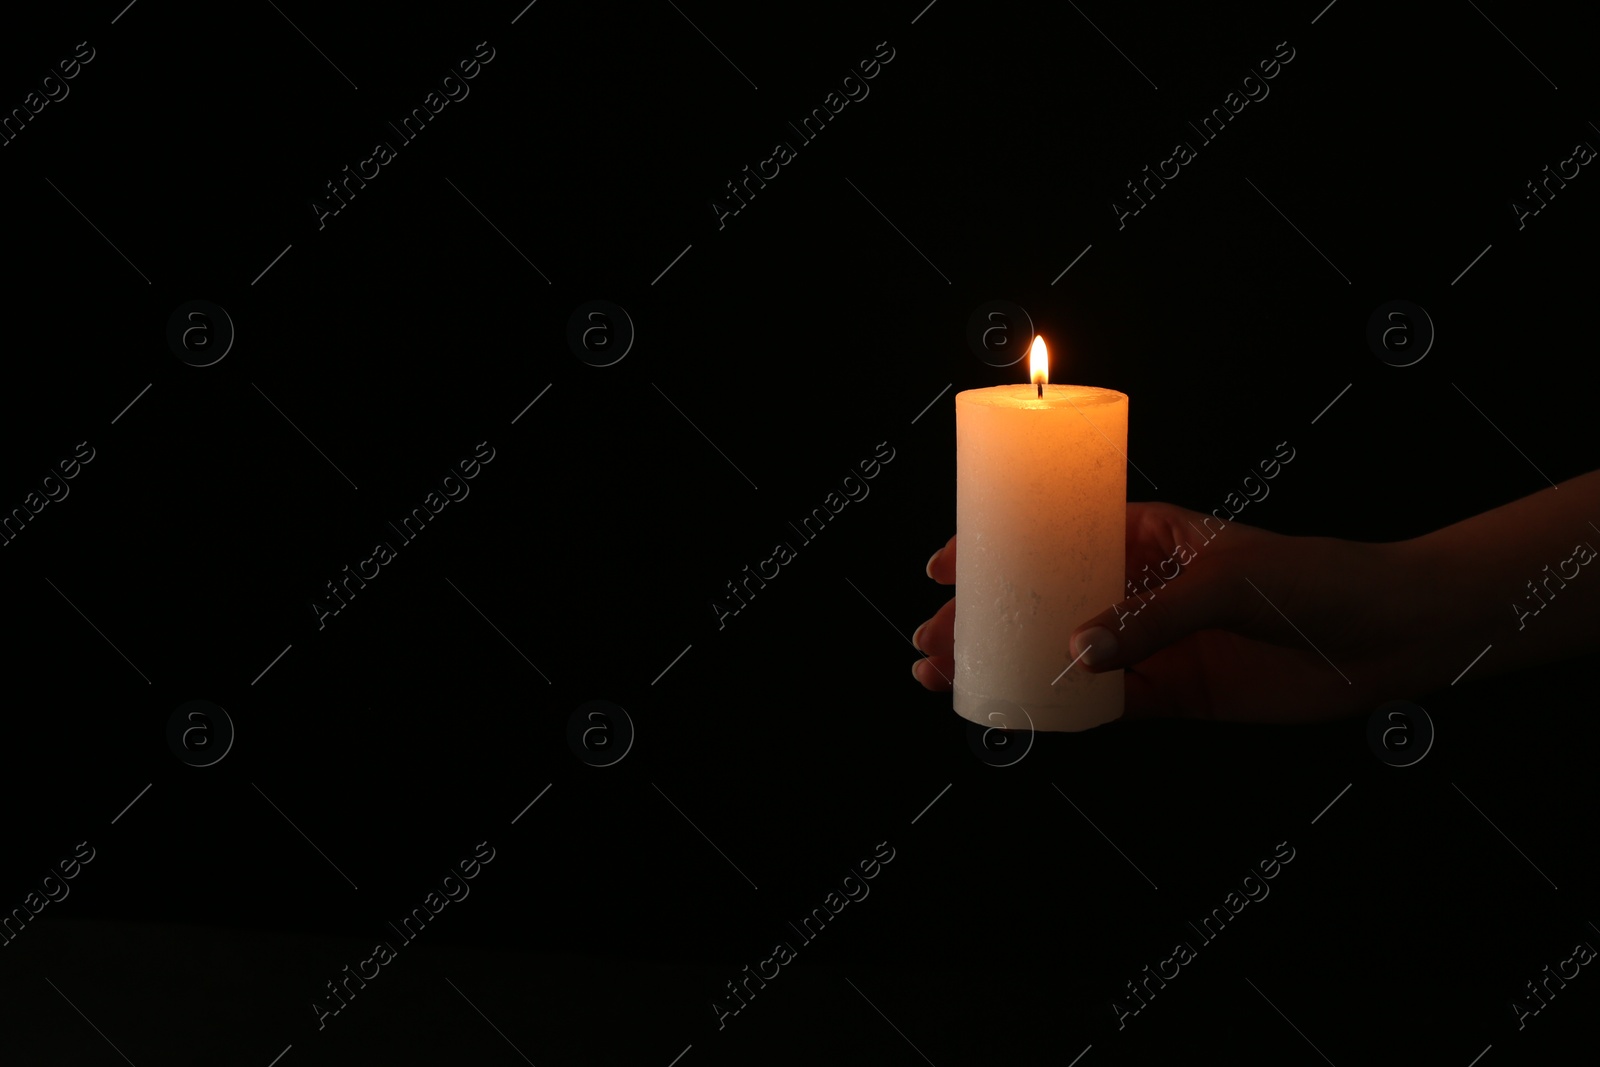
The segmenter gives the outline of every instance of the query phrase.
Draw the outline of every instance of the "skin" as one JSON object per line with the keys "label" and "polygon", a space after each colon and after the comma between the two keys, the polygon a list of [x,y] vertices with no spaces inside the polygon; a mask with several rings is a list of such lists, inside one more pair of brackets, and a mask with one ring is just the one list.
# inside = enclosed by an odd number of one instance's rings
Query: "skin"
{"label": "skin", "polygon": [[[1598,470],[1412,540],[1375,544],[1320,537],[1291,537],[1232,522],[1209,542],[1196,531],[1206,516],[1165,503],[1129,503],[1127,513],[1127,573],[1141,593],[1081,623],[1071,635],[1069,654],[1083,657],[1073,669],[1126,670],[1126,718],[1169,716],[1261,723],[1306,723],[1365,713],[1387,700],[1417,698],[1451,685],[1471,663],[1468,680],[1519,670],[1600,648],[1600,572],[1600,557],[1578,567],[1577,576],[1538,587],[1544,607],[1526,586],[1562,569],[1571,575],[1575,549],[1586,543],[1600,549],[1600,476]],[[930,691],[949,691],[954,675],[954,598],[913,634],[913,645],[926,656],[913,665],[913,676]],[[927,574],[942,585],[955,584],[957,545],[954,537],[928,561]],[[1181,543],[1194,553],[1175,578],[1146,590],[1138,583],[1170,560]]]}

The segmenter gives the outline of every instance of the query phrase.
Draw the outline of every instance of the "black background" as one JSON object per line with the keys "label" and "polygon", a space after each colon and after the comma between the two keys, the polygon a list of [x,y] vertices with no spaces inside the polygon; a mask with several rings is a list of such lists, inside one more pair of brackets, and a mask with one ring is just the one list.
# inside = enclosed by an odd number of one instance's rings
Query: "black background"
{"label": "black background", "polygon": [[[1595,930],[1593,659],[1495,679],[1472,679],[1422,700],[1439,733],[1427,760],[1398,770],[1368,749],[1365,718],[1294,729],[1151,721],[1041,738],[1016,767],[985,766],[948,701],[911,680],[909,634],[949,596],[922,569],[954,529],[954,391],[1021,380],[966,347],[967,317],[987,299],[1016,301],[1053,345],[1056,377],[1130,394],[1130,496],[1210,510],[1285,439],[1298,455],[1244,520],[1276,531],[1385,541],[1415,536],[1594,468],[1591,254],[1597,203],[1587,168],[1519,230],[1512,199],[1596,132],[1589,42],[1562,6],[1215,5],[689,4],[464,3],[330,16],[303,4],[111,2],[0,34],[0,106],[13,108],[84,39],[96,56],[0,153],[6,334],[0,503],[9,512],[82,440],[96,458],[0,554],[7,629],[4,910],[84,839],[97,857],[0,956],[0,1053],[8,1063],[516,1063],[950,1063],[1262,1062],[1540,1062],[1592,1040],[1588,970],[1519,1032],[1509,1002]],[[481,840],[497,851],[471,889],[320,1032],[309,1003]],[[1283,840],[1297,851],[1271,889],[1120,1032],[1110,1002]],[[720,1031],[709,1002],[884,840],[896,855],[858,901]],[[310,603],[482,440],[496,458],[399,558],[320,630]],[[884,441],[895,451],[870,489],[721,630],[710,602]],[[469,88],[320,229],[311,203],[483,40],[495,51]],[[1254,102],[1121,229],[1111,204],[1284,41],[1295,55]],[[185,767],[166,745],[167,717],[193,698],[224,706],[238,736],[223,762]],[[1426,307],[1438,338],[1422,363],[1390,367],[1366,343],[1368,315],[1395,298]],[[638,335],[621,363],[588,366],[565,340],[572,310],[596,298],[626,307]],[[625,707],[638,736],[616,766],[586,767],[567,744],[568,717],[596,698]],[[238,336],[215,366],[187,366],[165,342],[173,309],[199,298],[225,307]],[[812,144],[788,130],[882,41],[894,57]],[[711,201],[782,139],[798,157],[720,228]]]}

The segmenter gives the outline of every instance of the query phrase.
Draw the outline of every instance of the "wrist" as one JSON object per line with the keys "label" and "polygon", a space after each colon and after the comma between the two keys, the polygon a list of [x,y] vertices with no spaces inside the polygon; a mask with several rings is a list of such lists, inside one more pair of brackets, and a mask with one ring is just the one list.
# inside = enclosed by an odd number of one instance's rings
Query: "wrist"
{"label": "wrist", "polygon": [[1397,698],[1412,698],[1448,687],[1492,638],[1493,623],[1483,596],[1473,597],[1469,561],[1459,558],[1451,543],[1438,532],[1380,546],[1387,560],[1387,568],[1402,591],[1405,607],[1397,621],[1403,662],[1395,663]]}

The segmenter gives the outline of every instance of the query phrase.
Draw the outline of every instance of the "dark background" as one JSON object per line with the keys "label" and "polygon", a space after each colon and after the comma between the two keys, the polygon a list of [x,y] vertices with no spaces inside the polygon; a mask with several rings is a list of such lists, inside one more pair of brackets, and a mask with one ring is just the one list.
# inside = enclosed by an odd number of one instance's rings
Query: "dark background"
{"label": "dark background", "polygon": [[[1368,748],[1366,717],[1294,729],[1149,721],[1039,738],[1023,763],[996,769],[974,756],[965,722],[909,677],[911,631],[947,598],[922,566],[954,530],[954,391],[1022,380],[977,358],[964,340],[969,316],[986,299],[1014,300],[1053,344],[1056,377],[1130,394],[1129,496],[1210,510],[1285,439],[1298,455],[1243,520],[1278,531],[1387,541],[1421,534],[1594,468],[1591,267],[1597,199],[1587,168],[1519,231],[1511,200],[1596,131],[1590,43],[1561,6],[1214,5],[1180,10],[1106,5],[573,3],[466,3],[332,17],[309,6],[111,0],[0,34],[0,106],[13,108],[84,39],[96,56],[0,153],[7,356],[0,396],[0,506],[9,511],[85,439],[96,457],[0,554],[7,674],[4,911],[85,839],[97,856],[0,955],[0,1054],[9,1063],[524,1063],[1028,1063],[1261,1062],[1539,1062],[1593,1041],[1589,970],[1519,1032],[1509,1004],[1540,971],[1594,939],[1594,659],[1458,685],[1422,700],[1439,733],[1425,762],[1397,770]],[[497,851],[471,888],[319,1032],[310,1002],[481,840]],[[1110,1003],[1283,840],[1297,852],[1260,901],[1119,1032]],[[884,840],[896,857],[831,927],[720,1032],[709,1002]],[[895,451],[870,489],[720,631],[710,602],[884,441]],[[482,440],[496,458],[322,630],[310,603]],[[310,203],[483,40],[495,58],[321,230]],[[1366,343],[1368,315],[1395,298],[1426,308],[1438,338],[1422,363],[1390,367]],[[168,716],[195,698],[223,706],[238,735],[221,763],[186,767],[166,743]],[[624,306],[638,335],[621,363],[588,366],[566,342],[568,316],[594,298]],[[168,317],[194,298],[225,307],[237,334],[226,359],[194,368],[166,344]],[[568,743],[569,717],[591,699],[625,707],[637,736],[621,763],[587,767]],[[1285,40],[1295,56],[1211,145],[1188,130]],[[895,56],[812,144],[788,130],[885,40]],[[798,156],[720,230],[711,201],[780,139]],[[1181,139],[1198,157],[1119,230],[1112,201]]]}

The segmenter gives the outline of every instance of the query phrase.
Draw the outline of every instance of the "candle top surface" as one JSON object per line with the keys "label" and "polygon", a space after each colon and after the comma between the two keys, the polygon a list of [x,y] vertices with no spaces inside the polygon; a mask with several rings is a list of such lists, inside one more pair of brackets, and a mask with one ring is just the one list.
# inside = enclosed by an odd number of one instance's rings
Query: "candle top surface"
{"label": "candle top surface", "polygon": [[1016,384],[960,391],[955,398],[958,404],[971,404],[1002,408],[1048,410],[1059,408],[1079,408],[1127,401],[1127,395],[1118,391],[1095,387],[1064,384],[1045,384],[1043,399],[1038,397],[1038,387],[1034,384]]}

